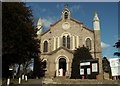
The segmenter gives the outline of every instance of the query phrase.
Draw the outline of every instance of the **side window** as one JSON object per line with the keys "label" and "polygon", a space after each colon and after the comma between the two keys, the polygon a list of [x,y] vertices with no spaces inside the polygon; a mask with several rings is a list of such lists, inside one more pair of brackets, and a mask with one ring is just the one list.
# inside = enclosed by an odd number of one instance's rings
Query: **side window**
{"label": "side window", "polygon": [[86,41],[86,46],[90,51],[91,49],[91,42],[90,38],[87,38]]}
{"label": "side window", "polygon": [[43,47],[43,49],[44,47],[43,52],[48,52],[48,43],[49,42],[45,41]]}

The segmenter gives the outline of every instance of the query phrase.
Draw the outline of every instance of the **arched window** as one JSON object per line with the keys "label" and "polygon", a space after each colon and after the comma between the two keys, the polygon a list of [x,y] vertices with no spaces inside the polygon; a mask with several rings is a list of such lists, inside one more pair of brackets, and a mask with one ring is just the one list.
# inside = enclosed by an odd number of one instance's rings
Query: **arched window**
{"label": "arched window", "polygon": [[68,34],[67,39],[67,48],[70,49],[70,38]]}
{"label": "arched window", "polygon": [[68,14],[69,13],[65,12],[64,17],[66,20],[68,18]]}
{"label": "arched window", "polygon": [[63,46],[66,47],[66,38],[67,37],[63,36]]}
{"label": "arched window", "polygon": [[63,36],[63,47],[65,47],[69,49],[70,49],[70,36],[68,34],[66,38],[66,36]]}
{"label": "arched window", "polygon": [[91,42],[90,38],[87,38],[86,41],[86,46],[90,51],[91,49]]}
{"label": "arched window", "polygon": [[46,40],[44,43],[44,47],[43,52],[48,52],[48,42]]}

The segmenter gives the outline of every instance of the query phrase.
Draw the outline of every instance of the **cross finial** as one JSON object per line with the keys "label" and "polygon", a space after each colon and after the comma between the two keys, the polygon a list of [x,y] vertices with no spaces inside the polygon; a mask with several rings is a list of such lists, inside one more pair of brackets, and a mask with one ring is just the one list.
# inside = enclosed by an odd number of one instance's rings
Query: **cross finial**
{"label": "cross finial", "polygon": [[67,2],[64,6],[65,6],[66,9],[68,6]]}

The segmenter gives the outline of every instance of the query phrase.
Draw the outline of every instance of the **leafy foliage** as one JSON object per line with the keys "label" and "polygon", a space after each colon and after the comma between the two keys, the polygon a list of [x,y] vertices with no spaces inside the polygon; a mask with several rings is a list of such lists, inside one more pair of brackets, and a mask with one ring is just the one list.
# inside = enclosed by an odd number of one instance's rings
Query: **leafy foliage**
{"label": "leafy foliage", "polygon": [[103,57],[102,62],[103,67],[103,71],[108,73],[109,72],[111,71],[110,64],[110,63],[106,57]]}
{"label": "leafy foliage", "polygon": [[72,67],[71,78],[77,78],[75,79],[80,78],[80,61],[84,61],[90,59],[92,59],[91,52],[90,54],[89,49],[83,46],[84,47],[77,48],[74,53],[74,59],[73,57]]}
{"label": "leafy foliage", "polygon": [[35,63],[34,68],[34,73],[33,71],[34,78],[38,78],[46,76],[45,75],[45,70],[46,72],[45,68],[46,70],[46,64],[43,64],[47,61],[43,61],[45,60],[39,58],[35,58],[34,61],[34,65]]}
{"label": "leafy foliage", "polygon": [[119,53],[120,47],[120,40],[119,40],[115,43],[114,48],[115,46],[118,50],[118,52],[116,52],[113,54],[119,57],[120,55],[120,51]]}
{"label": "leafy foliage", "polygon": [[36,39],[36,30],[33,25],[33,20],[32,11],[28,8],[30,7],[26,7],[25,3],[18,2],[14,2],[10,3],[4,2],[6,3],[2,3],[2,28],[3,26],[2,35],[3,37],[2,42],[3,40],[2,54],[3,60],[2,58],[3,64],[3,72],[5,75],[7,70],[8,72],[9,65],[16,63],[20,65],[20,64],[24,63],[32,58],[38,58],[39,48],[39,40]]}

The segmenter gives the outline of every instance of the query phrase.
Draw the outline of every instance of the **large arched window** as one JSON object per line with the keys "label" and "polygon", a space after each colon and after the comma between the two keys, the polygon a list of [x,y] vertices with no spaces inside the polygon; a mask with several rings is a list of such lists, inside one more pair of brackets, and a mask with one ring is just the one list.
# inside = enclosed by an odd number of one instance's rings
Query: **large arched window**
{"label": "large arched window", "polygon": [[65,48],[66,44],[66,38],[67,37],[63,36],[63,45]]}
{"label": "large arched window", "polygon": [[70,38],[68,34],[67,39],[67,48],[70,49]]}
{"label": "large arched window", "polygon": [[70,36],[68,34],[67,36],[63,36],[63,47],[65,47],[69,49],[70,49]]}
{"label": "large arched window", "polygon": [[68,18],[68,14],[69,13],[65,12],[64,17],[66,20]]}
{"label": "large arched window", "polygon": [[48,52],[48,42],[46,40],[44,43],[44,47],[43,52]]}
{"label": "large arched window", "polygon": [[91,42],[90,38],[87,38],[86,41],[86,46],[90,51],[91,49]]}

